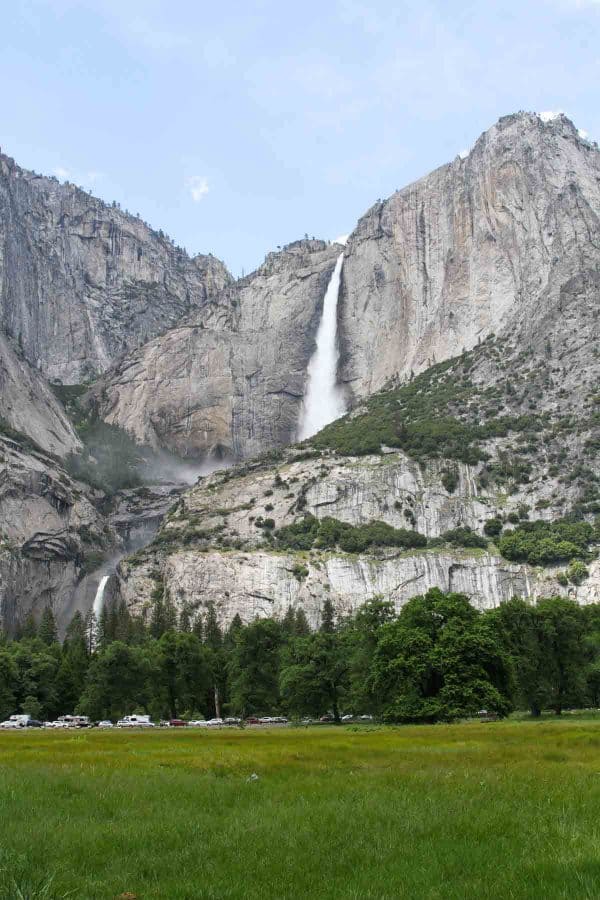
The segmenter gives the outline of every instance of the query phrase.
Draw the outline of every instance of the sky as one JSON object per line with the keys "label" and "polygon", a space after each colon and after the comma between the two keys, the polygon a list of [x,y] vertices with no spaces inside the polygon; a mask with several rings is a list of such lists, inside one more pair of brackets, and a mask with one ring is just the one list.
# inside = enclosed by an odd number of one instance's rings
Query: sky
{"label": "sky", "polygon": [[112,199],[166,233],[191,253],[214,252],[236,276],[254,270],[271,250],[307,234],[330,239],[349,232],[370,205],[467,149],[499,116],[520,110],[563,110],[591,139],[600,141],[600,0],[521,0],[517,2],[457,2],[453,0],[328,1],[247,0],[243,2],[196,0],[21,0],[3,5],[0,38],[0,146],[22,166],[73,181],[110,203]]}

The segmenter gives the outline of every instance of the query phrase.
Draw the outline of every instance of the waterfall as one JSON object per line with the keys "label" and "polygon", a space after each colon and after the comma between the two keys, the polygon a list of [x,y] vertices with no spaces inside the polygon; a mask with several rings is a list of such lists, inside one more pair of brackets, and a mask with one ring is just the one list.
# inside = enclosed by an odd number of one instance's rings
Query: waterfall
{"label": "waterfall", "polygon": [[103,575],[99,583],[93,604],[93,613],[97,621],[100,617],[104,606],[104,593],[106,585],[111,575]]}
{"label": "waterfall", "polygon": [[338,257],[324,298],[322,315],[316,337],[316,349],[309,363],[307,375],[308,382],[301,413],[298,436],[300,440],[308,438],[320,431],[323,427],[344,414],[345,410],[344,398],[336,379],[339,354],[337,344],[337,306],[343,261],[343,252]]}

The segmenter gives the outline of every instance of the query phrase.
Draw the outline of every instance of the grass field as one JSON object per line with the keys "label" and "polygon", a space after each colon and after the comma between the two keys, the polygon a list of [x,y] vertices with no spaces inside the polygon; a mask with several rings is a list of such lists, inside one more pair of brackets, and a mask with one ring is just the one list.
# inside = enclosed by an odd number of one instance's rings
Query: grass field
{"label": "grass field", "polygon": [[10,898],[149,898],[405,898],[598,898],[600,894],[600,719],[391,728],[333,728],[205,731],[0,733],[0,899]]}

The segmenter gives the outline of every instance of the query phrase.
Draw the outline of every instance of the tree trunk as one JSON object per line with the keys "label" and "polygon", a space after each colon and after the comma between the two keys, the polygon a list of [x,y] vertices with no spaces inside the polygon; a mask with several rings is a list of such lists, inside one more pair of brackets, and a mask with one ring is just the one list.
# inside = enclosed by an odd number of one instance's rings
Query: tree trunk
{"label": "tree trunk", "polygon": [[219,688],[216,682],[214,688],[214,692],[215,714],[216,718],[221,718],[221,710],[220,701]]}

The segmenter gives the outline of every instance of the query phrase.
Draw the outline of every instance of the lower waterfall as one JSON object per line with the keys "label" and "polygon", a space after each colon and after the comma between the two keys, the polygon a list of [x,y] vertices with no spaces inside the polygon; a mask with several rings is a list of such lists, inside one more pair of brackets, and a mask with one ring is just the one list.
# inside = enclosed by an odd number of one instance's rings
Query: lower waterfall
{"label": "lower waterfall", "polygon": [[301,413],[298,434],[299,441],[308,438],[320,431],[323,427],[345,413],[345,403],[343,394],[337,383],[337,369],[339,354],[337,343],[337,307],[344,253],[338,256],[324,299],[322,315],[316,337],[316,349],[308,365],[307,386]]}
{"label": "lower waterfall", "polygon": [[93,604],[93,613],[97,621],[100,617],[104,606],[104,593],[106,585],[111,575],[105,575],[100,579]]}

